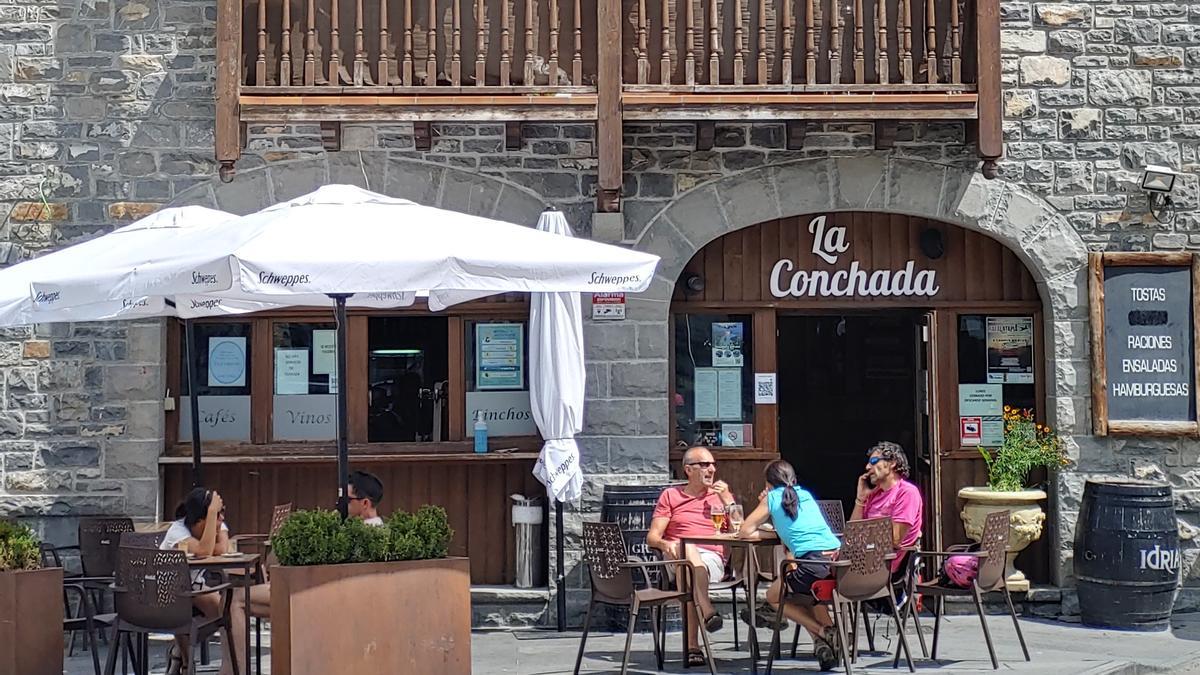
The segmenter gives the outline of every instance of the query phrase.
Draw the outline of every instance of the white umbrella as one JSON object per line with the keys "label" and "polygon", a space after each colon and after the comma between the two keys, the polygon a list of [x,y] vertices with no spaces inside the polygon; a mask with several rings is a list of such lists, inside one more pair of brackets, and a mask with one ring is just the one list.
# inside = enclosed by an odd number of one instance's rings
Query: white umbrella
{"label": "white umbrella", "polygon": [[[582,492],[582,475],[579,452],[574,436],[581,432],[585,392],[585,376],[581,300],[578,292],[532,293],[530,303],[530,396],[532,413],[545,442],[533,473],[546,487],[555,504],[559,628],[563,630],[565,615],[564,571],[563,502],[578,501]],[[537,230],[567,237],[574,236],[562,212],[548,211],[539,216]]]}
{"label": "white umbrella", "polygon": [[[658,257],[590,241],[564,237],[522,226],[423,206],[345,185],[332,185],[203,232],[184,232],[151,259],[120,274],[85,269],[32,283],[34,297],[56,294],[56,302],[67,307],[138,297],[229,299],[312,306],[314,297],[329,296],[337,315],[337,372],[344,375],[346,363],[346,306],[365,301],[403,304],[419,292],[428,292],[431,306],[442,306],[472,294],[514,292],[642,291],[650,284]],[[346,387],[339,387],[337,426],[339,501],[343,508],[348,470]]]}

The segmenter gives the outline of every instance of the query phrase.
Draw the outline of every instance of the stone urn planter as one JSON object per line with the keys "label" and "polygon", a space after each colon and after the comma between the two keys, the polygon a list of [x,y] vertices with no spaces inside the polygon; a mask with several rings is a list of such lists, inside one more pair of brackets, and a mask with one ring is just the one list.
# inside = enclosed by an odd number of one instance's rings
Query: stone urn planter
{"label": "stone urn planter", "polygon": [[1039,503],[1048,497],[1043,490],[1029,489],[1014,491],[995,491],[987,487],[964,487],[957,494],[965,503],[960,514],[967,536],[975,541],[980,541],[986,516],[991,512],[1010,510],[1010,532],[1005,567],[1007,585],[1012,592],[1028,592],[1029,582],[1024,573],[1014,567],[1015,557],[1030,544],[1042,535],[1045,515]]}

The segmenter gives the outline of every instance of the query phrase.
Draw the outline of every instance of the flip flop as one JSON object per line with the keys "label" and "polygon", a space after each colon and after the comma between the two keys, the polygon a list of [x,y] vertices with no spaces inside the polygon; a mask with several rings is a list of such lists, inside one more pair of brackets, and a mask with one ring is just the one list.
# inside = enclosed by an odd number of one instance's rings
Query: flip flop
{"label": "flip flop", "polygon": [[692,651],[689,651],[687,657],[687,663],[688,667],[696,667],[705,666],[707,663],[704,653],[700,650],[696,650]]}

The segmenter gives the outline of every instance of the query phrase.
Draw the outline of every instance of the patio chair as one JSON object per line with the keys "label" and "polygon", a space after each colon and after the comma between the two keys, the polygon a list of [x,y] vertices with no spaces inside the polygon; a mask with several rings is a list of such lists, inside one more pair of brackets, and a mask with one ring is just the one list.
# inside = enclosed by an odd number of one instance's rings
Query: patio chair
{"label": "patio chair", "polygon": [[819,508],[827,524],[834,534],[843,534],[846,524],[846,520],[843,503],[839,500],[816,500]]}
{"label": "patio chair", "polygon": [[158,549],[165,536],[165,532],[138,532],[123,532],[120,536],[120,547],[128,547],[152,549]]}
{"label": "patio chair", "polygon": [[[897,555],[893,550],[893,523],[889,517],[847,522],[843,544],[834,567],[836,584],[835,601],[843,604],[850,619],[848,626],[849,648],[848,660],[853,663],[857,658],[857,620],[863,613],[863,602],[883,599],[895,623],[899,645],[892,667],[897,667],[902,650],[911,673],[915,671],[891,580],[891,562]],[[847,663],[847,674],[851,669]]]}
{"label": "patio chair", "polygon": [[952,555],[967,555],[979,558],[978,573],[970,588],[964,588],[940,585],[936,582],[918,584],[918,592],[926,596],[935,598],[935,624],[930,656],[936,661],[941,620],[945,598],[949,596],[971,597],[979,617],[989,655],[994,669],[999,669],[998,661],[985,616],[982,599],[982,593],[997,591],[1003,592],[1026,662],[1031,660],[1004,575],[1005,557],[1009,537],[1010,511],[998,511],[987,515],[978,551],[968,551],[965,546],[956,546],[944,552],[920,552],[920,556],[942,560]]}
{"label": "patio chair", "polygon": [[277,533],[291,513],[293,508],[293,503],[285,503],[273,507],[268,533],[262,534],[246,534],[236,535],[230,538],[240,552],[244,546],[257,549],[263,554],[264,568],[272,564],[267,558],[272,555],[270,551],[270,539]]}
{"label": "patio chair", "polygon": [[[921,557],[918,553],[920,548],[920,541],[914,546],[902,548],[900,555],[906,556],[903,562],[903,573],[900,580],[892,582],[894,594],[897,590],[903,595],[897,597],[897,606],[901,614],[902,623],[906,623],[910,617],[917,635],[923,658],[927,658],[929,653],[919,620],[918,613],[915,609],[919,592],[916,587],[920,581],[920,573],[922,568]],[[880,598],[877,602],[862,604],[862,620],[870,651],[875,652],[874,630],[870,615],[870,610],[877,610],[879,617],[891,613],[886,610],[884,599]],[[850,617],[851,633],[856,635],[859,616],[856,612]],[[798,631],[793,642],[793,658],[796,651],[795,638],[799,636]]]}
{"label": "patio chair", "polygon": [[[229,583],[194,591],[185,554],[177,550],[162,550],[121,546],[115,583],[113,587],[117,618],[113,628],[112,643],[105,671],[106,675],[114,675],[121,634],[136,634],[139,638],[139,662],[148,665],[145,637],[152,633],[168,633],[187,640],[189,657],[188,673],[195,673],[197,646],[219,630],[225,630],[227,644],[232,644],[228,613],[230,602]],[[213,618],[193,615],[193,598],[212,593],[221,593],[225,596],[221,616]],[[230,649],[223,657],[230,659],[233,672],[239,673],[236,650]]]}
{"label": "patio chair", "polygon": [[134,531],[132,518],[122,517],[89,517],[80,519],[78,530],[79,553],[84,576],[92,577],[113,577],[117,569],[121,534]]}
{"label": "patio chair", "polygon": [[[660,625],[659,617],[666,605],[677,602],[684,610],[689,591],[655,589],[649,581],[648,571],[674,566],[684,582],[683,587],[690,588],[691,565],[685,561],[643,561],[629,558],[619,525],[615,523],[584,523],[583,524],[583,558],[588,567],[591,584],[591,595],[586,615],[574,672],[578,675],[584,653],[593,611],[597,605],[608,605],[629,608],[628,628],[620,673],[626,675],[632,638],[641,608],[651,609],[651,626],[656,627]],[[656,661],[660,671],[663,667],[665,647],[660,640],[659,631],[655,628],[652,632]],[[716,672],[707,633],[701,630],[709,672],[714,675]],[[635,568],[642,572],[646,588],[636,588],[632,572]],[[683,635],[683,653],[685,666],[687,662],[687,615]],[[696,620],[702,621],[698,608]]]}
{"label": "patio chair", "polygon": [[66,572],[62,552],[69,550],[78,550],[77,546],[56,547],[42,542],[40,546],[41,562],[43,567],[56,567],[64,569],[64,581],[63,592],[64,612],[63,631],[70,634],[68,654],[73,654],[74,640],[78,632],[84,631],[87,646],[92,656],[94,675],[101,675],[98,637],[104,629],[110,627],[115,619],[115,614],[97,615],[90,595],[86,587],[86,583],[107,581],[103,578],[89,578]]}

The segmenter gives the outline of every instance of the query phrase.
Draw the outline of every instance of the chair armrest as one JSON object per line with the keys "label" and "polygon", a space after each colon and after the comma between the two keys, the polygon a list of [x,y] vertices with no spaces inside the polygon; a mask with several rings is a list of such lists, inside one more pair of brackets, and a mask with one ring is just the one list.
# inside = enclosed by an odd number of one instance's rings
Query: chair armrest
{"label": "chair armrest", "polygon": [[[852,563],[852,561],[843,559],[832,560],[828,563],[831,567],[838,568],[842,568],[849,567]],[[884,561],[893,561],[898,555],[894,552],[890,552],[884,556]]]}
{"label": "chair armrest", "polygon": [[958,552],[969,551],[971,544],[954,544],[946,547],[945,552]]}
{"label": "chair armrest", "polygon": [[191,591],[186,594],[190,597],[198,597],[200,596],[232,589],[232,584],[228,583],[223,583],[216,586],[208,587],[199,590]]}
{"label": "chair armrest", "polygon": [[620,567],[633,568],[640,568],[645,569],[653,567],[663,567],[671,565],[681,565],[690,564],[685,560],[662,560],[652,561],[630,560],[621,564]]}
{"label": "chair armrest", "polygon": [[64,583],[83,584],[112,584],[116,582],[113,576],[106,577],[93,577],[76,576],[72,577],[64,577]]}

